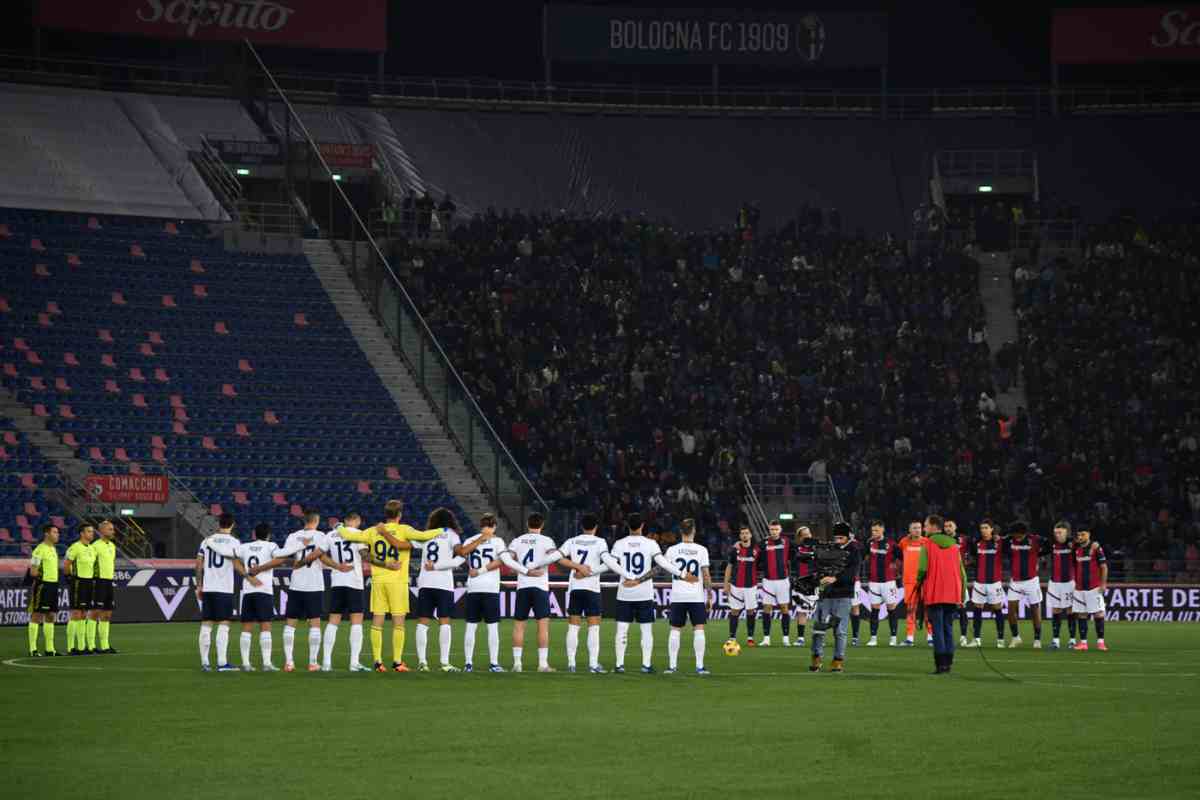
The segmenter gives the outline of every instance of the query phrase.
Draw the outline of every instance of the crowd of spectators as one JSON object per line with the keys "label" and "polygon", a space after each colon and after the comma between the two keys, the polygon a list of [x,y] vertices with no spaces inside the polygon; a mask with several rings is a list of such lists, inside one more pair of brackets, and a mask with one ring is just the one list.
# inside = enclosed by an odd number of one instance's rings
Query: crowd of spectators
{"label": "crowd of spectators", "polygon": [[1063,516],[1094,525],[1095,535],[1123,560],[1138,560],[1140,572],[1173,573],[1200,579],[1200,350],[1200,320],[1195,313],[1200,293],[1200,220],[1191,215],[1144,227],[1129,214],[1090,231],[1080,259],[1062,257],[1015,265],[1014,295],[1021,335],[1017,348],[1035,425],[1028,443],[1024,473],[1029,516],[1037,521]]}
{"label": "crowd of spectators", "polygon": [[641,512],[667,538],[679,519],[691,515],[722,546],[739,515],[743,471],[830,474],[856,520],[882,515],[896,524],[934,508],[977,518],[1006,499],[1004,484],[988,479],[1004,462],[1008,441],[1027,435],[1024,421],[998,426],[992,366],[984,337],[977,264],[959,252],[927,252],[911,258],[896,243],[841,233],[841,214],[807,210],[781,230],[756,230],[757,211],[748,205],[725,232],[686,232],[644,217],[579,218],[512,213],[480,215],[455,228],[446,247],[401,255],[401,269],[426,317],[482,405],[536,485],[561,507],[599,509],[605,524],[616,525],[631,511]]}

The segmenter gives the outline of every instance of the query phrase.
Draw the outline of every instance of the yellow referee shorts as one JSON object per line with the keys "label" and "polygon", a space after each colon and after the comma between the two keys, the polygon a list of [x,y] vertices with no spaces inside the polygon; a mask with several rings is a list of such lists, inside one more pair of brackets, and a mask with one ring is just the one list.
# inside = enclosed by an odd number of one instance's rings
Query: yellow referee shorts
{"label": "yellow referee shorts", "polygon": [[408,614],[410,610],[408,585],[397,582],[372,581],[370,608],[371,614],[380,614],[389,613],[393,615]]}

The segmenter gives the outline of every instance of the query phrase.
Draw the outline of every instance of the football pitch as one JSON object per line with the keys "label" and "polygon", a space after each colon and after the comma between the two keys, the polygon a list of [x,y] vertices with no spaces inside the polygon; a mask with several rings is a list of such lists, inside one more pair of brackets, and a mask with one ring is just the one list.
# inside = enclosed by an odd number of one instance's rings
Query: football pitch
{"label": "football pitch", "polygon": [[[667,626],[655,624],[655,675],[640,675],[638,633],[632,631],[624,676],[565,673],[565,622],[554,622],[551,639],[552,674],[530,673],[537,651],[526,646],[524,674],[348,673],[348,625],[340,627],[334,673],[200,673],[196,624],[114,625],[111,640],[119,655],[27,660],[24,627],[0,630],[0,691],[4,712],[3,797],[227,800],[231,798],[535,798],[946,797],[993,798],[1200,797],[1196,751],[1200,741],[1200,628],[1186,624],[1109,623],[1110,652],[1033,651],[1026,622],[1024,648],[1000,651],[985,627],[986,661],[973,650],[959,650],[952,676],[933,676],[930,648],[849,648],[845,674],[809,674],[806,648],[747,649],[734,658],[723,655],[724,620],[709,625],[708,677],[695,677],[690,630],[684,632],[678,675],[665,675]],[[601,663],[611,670],[614,623],[605,621]],[[456,621],[452,661],[462,666],[462,623]],[[307,634],[300,631],[296,643],[298,668],[307,664]],[[511,665],[507,622],[502,627],[501,664]],[[475,660],[486,662],[486,634],[479,631]],[[409,622],[406,659],[414,667],[413,622]],[[280,625],[275,626],[275,664],[282,664]],[[237,625],[230,638],[230,660],[238,663]],[[587,664],[586,641],[580,641],[579,664]],[[430,653],[436,663],[436,631],[431,631]],[[59,625],[58,646],[65,650],[65,626]]]}

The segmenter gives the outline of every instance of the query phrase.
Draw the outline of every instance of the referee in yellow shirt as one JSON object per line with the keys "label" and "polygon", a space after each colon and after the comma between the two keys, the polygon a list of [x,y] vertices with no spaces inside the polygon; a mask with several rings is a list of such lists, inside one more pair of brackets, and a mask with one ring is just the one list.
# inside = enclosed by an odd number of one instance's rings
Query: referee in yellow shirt
{"label": "referee in yellow shirt", "polygon": [[[30,566],[32,581],[28,607],[29,616],[28,639],[30,657],[47,656],[57,656],[54,641],[54,630],[58,607],[58,590],[59,556],[56,548],[59,538],[59,529],[52,524],[44,524],[42,528],[43,540],[33,551]],[[37,651],[37,638],[39,626],[43,632],[44,651]]]}
{"label": "referee in yellow shirt", "polygon": [[93,622],[98,631],[99,647],[95,652],[106,654],[116,654],[117,650],[110,645],[109,632],[114,606],[114,584],[116,553],[115,539],[115,529],[112,522],[105,520],[98,525],[99,538],[91,545],[96,554],[96,574],[93,595],[93,604],[88,629],[90,642]]}
{"label": "referee in yellow shirt", "polygon": [[93,525],[85,524],[80,529],[79,539],[68,547],[64,564],[64,570],[69,579],[70,597],[70,615],[67,627],[68,656],[88,654],[89,648],[86,642],[87,616],[91,613],[93,592],[96,554],[91,545],[96,533]]}
{"label": "referee in yellow shirt", "polygon": [[363,531],[340,529],[340,536],[346,541],[367,543],[372,567],[371,612],[373,616],[370,634],[375,670],[379,672],[388,671],[383,662],[383,631],[387,613],[391,613],[393,621],[392,637],[393,645],[392,671],[408,673],[409,669],[402,660],[405,638],[405,619],[409,609],[409,565],[412,541],[428,541],[439,535],[443,529],[421,531],[399,523],[403,508],[402,500],[389,500],[384,508],[385,522]]}

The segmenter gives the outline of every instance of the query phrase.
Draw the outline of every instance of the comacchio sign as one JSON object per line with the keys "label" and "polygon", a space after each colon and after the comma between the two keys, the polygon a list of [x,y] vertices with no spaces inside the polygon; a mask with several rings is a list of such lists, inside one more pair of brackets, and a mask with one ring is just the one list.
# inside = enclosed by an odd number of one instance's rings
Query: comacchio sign
{"label": "comacchio sign", "polygon": [[247,39],[254,43],[325,49],[382,51],[386,49],[386,0],[341,0],[335,3],[324,0],[119,0],[85,3],[78,0],[39,0],[36,21],[39,26],[94,32],[135,34],[163,38],[180,38],[198,41],[237,41]]}
{"label": "comacchio sign", "polygon": [[108,503],[167,503],[169,498],[169,484],[166,475],[95,475],[86,477],[84,483],[89,496],[96,500]]}
{"label": "comacchio sign", "polygon": [[1157,60],[1200,60],[1200,5],[1127,8],[1058,9],[1054,15],[1052,34],[1052,56],[1056,63],[1127,63]]}

